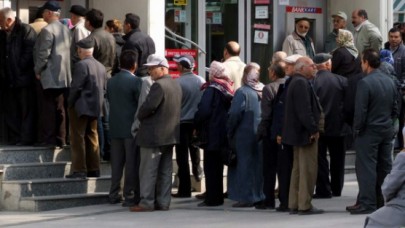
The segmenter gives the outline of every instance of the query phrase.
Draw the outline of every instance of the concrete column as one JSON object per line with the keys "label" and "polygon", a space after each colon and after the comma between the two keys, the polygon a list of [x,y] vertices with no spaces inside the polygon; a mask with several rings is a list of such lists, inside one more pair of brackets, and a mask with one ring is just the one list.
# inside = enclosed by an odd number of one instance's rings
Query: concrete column
{"label": "concrete column", "polygon": [[140,28],[143,32],[147,33],[151,36],[155,43],[156,47],[156,53],[160,55],[164,55],[164,30],[165,0],[139,0],[135,1],[131,0],[121,0],[117,1],[105,0],[89,0],[89,8],[93,8],[101,10],[104,14],[105,21],[111,19],[118,19],[123,22],[126,13],[134,13],[140,16],[141,19]]}

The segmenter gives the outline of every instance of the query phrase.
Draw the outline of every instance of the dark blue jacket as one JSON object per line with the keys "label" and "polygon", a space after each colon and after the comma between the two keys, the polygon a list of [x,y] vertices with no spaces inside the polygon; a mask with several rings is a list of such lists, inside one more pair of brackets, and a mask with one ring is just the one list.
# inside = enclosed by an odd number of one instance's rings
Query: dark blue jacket
{"label": "dark blue jacket", "polygon": [[226,126],[228,117],[228,113],[231,103],[231,98],[226,96],[221,92],[219,90],[212,87],[207,87],[203,94],[200,102],[198,106],[198,110],[195,115],[194,120],[195,125],[198,130],[206,132],[202,135],[207,135],[207,145],[203,147],[203,149],[210,150],[219,150],[228,147]]}

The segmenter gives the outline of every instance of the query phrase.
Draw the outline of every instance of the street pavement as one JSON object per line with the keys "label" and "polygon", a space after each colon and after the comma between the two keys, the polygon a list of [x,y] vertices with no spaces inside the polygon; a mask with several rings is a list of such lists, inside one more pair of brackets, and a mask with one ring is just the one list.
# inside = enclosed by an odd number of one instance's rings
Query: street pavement
{"label": "street pavement", "polygon": [[45,228],[50,227],[55,228],[76,227],[95,227],[99,228],[108,227],[174,227],[178,228],[185,227],[208,227],[212,228],[219,227],[247,227],[251,228],[255,227],[286,228],[292,227],[309,228],[336,228],[346,228],[363,227],[364,222],[366,215],[351,215],[345,211],[345,206],[355,203],[358,187],[354,174],[346,174],[345,185],[341,197],[335,197],[331,199],[314,199],[313,204],[315,207],[326,210],[324,214],[316,215],[291,215],[270,210],[257,210],[253,208],[237,209],[230,207],[234,202],[230,200],[226,200],[224,205],[220,207],[196,207],[200,201],[194,198],[178,199],[173,199],[170,210],[166,211],[144,212],[139,213],[129,212],[128,208],[124,208],[119,205],[110,205],[108,204],[73,208],[42,212],[16,212],[0,211],[0,227],[36,227]]}

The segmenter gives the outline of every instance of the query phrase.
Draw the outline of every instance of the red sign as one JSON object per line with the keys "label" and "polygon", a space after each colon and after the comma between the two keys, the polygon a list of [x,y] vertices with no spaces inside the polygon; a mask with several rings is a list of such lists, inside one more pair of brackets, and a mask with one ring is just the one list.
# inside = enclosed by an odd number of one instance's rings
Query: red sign
{"label": "red sign", "polygon": [[302,7],[290,6],[286,6],[286,12],[289,13],[307,13],[318,14],[322,14],[322,8],[312,7]]}
{"label": "red sign", "polygon": [[176,55],[190,55],[194,57],[195,59],[197,56],[197,50],[193,49],[167,49],[166,48],[165,53],[166,58],[171,58],[175,56]]}
{"label": "red sign", "polygon": [[270,4],[270,0],[255,0],[254,3],[255,4]]}
{"label": "red sign", "polygon": [[252,26],[256,29],[270,30],[271,29],[271,25],[265,24],[255,24]]}

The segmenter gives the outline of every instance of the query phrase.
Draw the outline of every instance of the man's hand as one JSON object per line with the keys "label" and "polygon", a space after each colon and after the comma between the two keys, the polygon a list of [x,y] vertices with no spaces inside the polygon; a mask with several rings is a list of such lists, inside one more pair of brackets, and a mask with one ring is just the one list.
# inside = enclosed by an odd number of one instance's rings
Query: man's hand
{"label": "man's hand", "polygon": [[319,139],[319,135],[320,137],[319,132],[316,133],[310,136],[310,142],[312,143]]}
{"label": "man's hand", "polygon": [[281,136],[277,136],[276,138],[277,144],[281,145],[282,141],[282,137]]}
{"label": "man's hand", "polygon": [[36,74],[36,79],[39,80],[40,80],[40,74]]}

